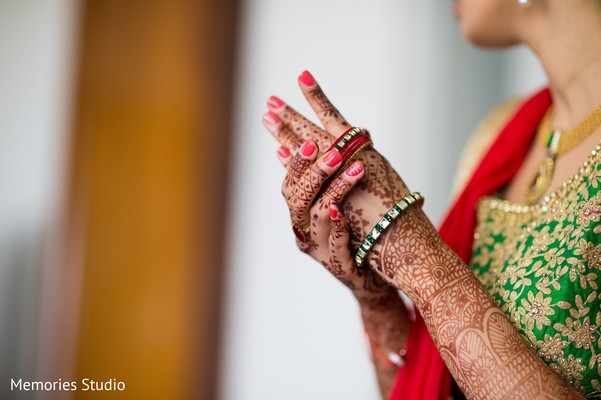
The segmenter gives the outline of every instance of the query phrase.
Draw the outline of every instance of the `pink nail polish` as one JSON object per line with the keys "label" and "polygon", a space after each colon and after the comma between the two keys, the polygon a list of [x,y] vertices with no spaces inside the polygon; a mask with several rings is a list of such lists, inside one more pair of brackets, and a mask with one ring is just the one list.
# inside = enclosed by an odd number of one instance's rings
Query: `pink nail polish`
{"label": "pink nail polish", "polygon": [[327,166],[332,167],[336,166],[340,162],[342,158],[340,154],[337,150],[336,151],[335,149],[328,152],[323,159],[323,161]]}
{"label": "pink nail polish", "polygon": [[282,159],[286,159],[290,157],[291,155],[287,147],[283,146],[281,146],[277,149],[277,153]]}
{"label": "pink nail polish", "polygon": [[276,125],[280,122],[278,117],[273,113],[270,111],[266,113],[265,113],[263,117],[263,119],[267,124],[272,125]]}
{"label": "pink nail polish", "polygon": [[358,161],[356,161],[345,171],[346,175],[353,177],[358,175],[363,171],[363,167],[361,163]]}
{"label": "pink nail polish", "polygon": [[301,152],[303,156],[307,157],[311,156],[314,152],[316,148],[315,144],[311,141],[306,141],[303,145],[301,149]]}
{"label": "pink nail polish", "polygon": [[284,105],[284,103],[282,100],[275,96],[271,96],[267,101],[268,106],[269,106],[274,109],[278,109]]}
{"label": "pink nail polish", "polygon": [[336,219],[338,214],[338,211],[336,206],[332,205],[329,206],[329,211],[331,219]]}
{"label": "pink nail polish", "polygon": [[312,75],[309,71],[306,70],[302,72],[299,78],[302,83],[306,86],[309,87],[314,85],[315,83],[315,81]]}

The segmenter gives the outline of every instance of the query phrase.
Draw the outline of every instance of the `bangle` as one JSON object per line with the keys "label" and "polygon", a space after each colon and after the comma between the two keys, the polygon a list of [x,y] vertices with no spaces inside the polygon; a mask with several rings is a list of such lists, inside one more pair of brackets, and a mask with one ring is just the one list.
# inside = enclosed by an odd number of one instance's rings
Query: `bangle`
{"label": "bangle", "polygon": [[373,144],[369,133],[364,129],[357,127],[353,127],[344,132],[330,147],[326,152],[326,153],[333,149],[339,152],[342,158],[341,166],[335,174],[325,181],[320,190],[313,200],[313,204],[320,198],[330,184],[353,162],[355,156],[363,149]]}
{"label": "bangle", "polygon": [[362,128],[357,127],[353,127],[348,129],[341,135],[335,141],[326,152],[335,149],[340,152],[341,152],[348,142],[352,140],[355,136],[363,131]]}
{"label": "bangle", "polygon": [[417,203],[419,206],[423,206],[424,198],[420,192],[414,192],[403,198],[389,210],[385,214],[374,226],[359,248],[355,256],[355,264],[360,268],[373,245],[386,229],[390,226],[392,222],[410,206]]}
{"label": "bangle", "polygon": [[397,352],[392,352],[385,356],[378,348],[373,341],[364,326],[364,333],[367,339],[372,358],[376,358],[385,365],[390,368],[402,368],[405,364],[405,360],[404,358],[407,353],[405,349],[402,349]]}

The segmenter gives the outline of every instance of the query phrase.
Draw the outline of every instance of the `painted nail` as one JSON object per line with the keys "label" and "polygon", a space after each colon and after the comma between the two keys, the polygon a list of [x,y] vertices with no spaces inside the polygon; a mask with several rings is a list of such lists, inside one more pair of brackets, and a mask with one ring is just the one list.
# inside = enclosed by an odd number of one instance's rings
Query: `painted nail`
{"label": "painted nail", "polygon": [[267,124],[271,125],[275,125],[279,123],[280,122],[278,117],[273,113],[270,111],[266,113],[265,113],[263,117],[263,119]]}
{"label": "painted nail", "polygon": [[314,85],[315,83],[315,81],[312,75],[309,71],[306,70],[302,72],[299,78],[302,83],[306,86],[309,87]]}
{"label": "painted nail", "polygon": [[277,150],[277,154],[283,159],[286,159],[290,157],[291,155],[288,148],[284,146],[280,146]]}
{"label": "painted nail", "polygon": [[337,150],[336,151],[335,149],[328,152],[323,159],[323,161],[327,166],[332,167],[336,166],[340,162],[342,158],[340,154]]}
{"label": "painted nail", "polygon": [[358,175],[363,171],[363,167],[361,163],[359,161],[355,161],[345,172],[347,176],[349,176],[353,177]]}
{"label": "painted nail", "polygon": [[275,109],[277,109],[283,106],[284,104],[284,102],[282,100],[275,96],[271,96],[267,101],[267,104],[271,107]]}
{"label": "painted nail", "polygon": [[316,148],[315,144],[311,141],[309,140],[305,142],[301,148],[301,152],[303,156],[307,157],[311,156],[314,152]]}
{"label": "painted nail", "polygon": [[336,206],[334,205],[330,205],[329,207],[329,211],[331,219],[336,219],[338,214],[338,210]]}

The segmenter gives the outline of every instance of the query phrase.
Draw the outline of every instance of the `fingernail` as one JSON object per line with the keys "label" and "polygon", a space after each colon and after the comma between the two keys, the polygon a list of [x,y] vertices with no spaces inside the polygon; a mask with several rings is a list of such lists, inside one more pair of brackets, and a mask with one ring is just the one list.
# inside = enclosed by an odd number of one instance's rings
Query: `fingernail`
{"label": "fingernail", "polygon": [[356,161],[345,171],[346,175],[351,176],[356,176],[362,172],[363,171],[363,167],[361,163],[358,161]]}
{"label": "fingernail", "polygon": [[265,113],[263,117],[263,119],[267,124],[271,125],[275,125],[279,123],[279,118],[273,113],[269,111],[270,112]]}
{"label": "fingernail", "polygon": [[331,219],[336,219],[338,214],[338,210],[336,206],[334,205],[330,205],[329,207],[329,211]]}
{"label": "fingernail", "polygon": [[283,106],[284,104],[282,100],[275,96],[271,96],[267,101],[267,104],[271,107],[275,109],[277,109]]}
{"label": "fingernail", "polygon": [[312,86],[315,84],[315,81],[313,77],[309,71],[306,70],[301,73],[300,77],[299,77],[301,82],[307,87]]}
{"label": "fingernail", "polygon": [[280,146],[277,150],[277,153],[281,158],[286,159],[291,155],[288,148],[284,146]]}
{"label": "fingernail", "polygon": [[301,152],[303,156],[307,157],[311,156],[314,152],[316,148],[315,144],[312,141],[308,140],[303,145],[301,149]]}
{"label": "fingernail", "polygon": [[323,159],[323,161],[327,166],[332,167],[336,166],[340,162],[342,158],[340,154],[337,150],[334,149],[327,153]]}

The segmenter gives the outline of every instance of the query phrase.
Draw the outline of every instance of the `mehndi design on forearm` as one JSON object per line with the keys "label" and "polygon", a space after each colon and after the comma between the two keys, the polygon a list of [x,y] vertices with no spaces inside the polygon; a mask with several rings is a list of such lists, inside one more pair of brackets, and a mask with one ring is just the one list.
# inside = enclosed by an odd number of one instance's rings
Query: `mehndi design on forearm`
{"label": "mehndi design on forearm", "polygon": [[396,287],[402,290],[412,299],[419,310],[447,366],[468,398],[472,399],[511,398],[575,398],[575,391],[549,368],[536,354],[521,336],[476,277],[456,254],[443,242],[430,222],[420,209],[416,208],[409,211],[396,221],[395,225],[381,240],[371,258],[381,268],[381,276]]}

